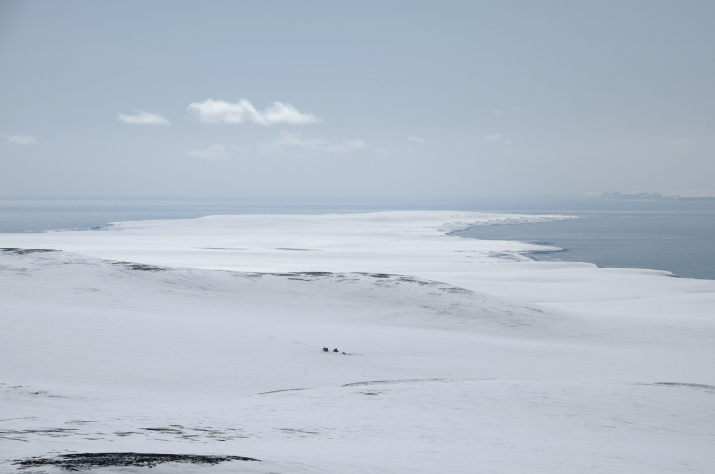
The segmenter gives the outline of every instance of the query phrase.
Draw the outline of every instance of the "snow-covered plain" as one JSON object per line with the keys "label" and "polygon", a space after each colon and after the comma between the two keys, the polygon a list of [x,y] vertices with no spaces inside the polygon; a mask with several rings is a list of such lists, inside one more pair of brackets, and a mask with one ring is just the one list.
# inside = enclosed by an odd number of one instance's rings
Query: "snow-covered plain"
{"label": "snow-covered plain", "polygon": [[[602,269],[586,263],[533,262],[519,253],[538,248],[517,242],[482,241],[445,235],[451,230],[493,223],[534,222],[563,218],[454,212],[408,211],[343,215],[271,215],[213,216],[200,219],[119,223],[100,231],[0,235],[0,248],[63,250],[59,252],[0,251],[0,472],[19,472],[14,460],[65,453],[137,452],[235,455],[256,458],[262,462],[233,461],[211,466],[160,463],[151,473],[560,472],[712,472],[715,461],[715,281],[672,278],[666,272],[631,269]],[[91,472],[145,472],[148,468],[114,467]],[[35,467],[21,472],[60,472],[54,467]]]}

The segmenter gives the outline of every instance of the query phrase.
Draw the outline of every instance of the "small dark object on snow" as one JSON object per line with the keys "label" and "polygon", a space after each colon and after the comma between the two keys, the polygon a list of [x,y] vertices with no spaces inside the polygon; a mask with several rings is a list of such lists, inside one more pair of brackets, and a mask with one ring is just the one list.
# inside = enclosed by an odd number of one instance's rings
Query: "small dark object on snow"
{"label": "small dark object on snow", "polygon": [[340,351],[336,348],[332,351],[336,353]]}
{"label": "small dark object on snow", "polygon": [[55,466],[66,471],[81,471],[100,467],[123,466],[153,467],[159,464],[169,462],[213,465],[228,461],[260,461],[256,459],[239,456],[219,456],[176,454],[130,453],[83,453],[60,455],[54,458],[31,458],[17,461],[13,464],[19,465],[21,469],[44,466]]}
{"label": "small dark object on snow", "polygon": [[327,347],[323,347],[323,351],[325,352],[329,352],[329,349]]}
{"label": "small dark object on snow", "polygon": [[346,355],[346,353],[344,352],[341,353],[344,355]]}

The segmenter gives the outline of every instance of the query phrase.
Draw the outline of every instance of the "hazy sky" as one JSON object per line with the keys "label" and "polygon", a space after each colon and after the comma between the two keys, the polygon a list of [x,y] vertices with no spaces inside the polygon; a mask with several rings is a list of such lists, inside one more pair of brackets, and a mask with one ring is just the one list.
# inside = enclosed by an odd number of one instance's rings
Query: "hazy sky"
{"label": "hazy sky", "polygon": [[611,191],[715,190],[715,1],[702,1],[336,1],[168,2],[101,1],[29,1],[0,1],[0,198],[222,198],[245,197],[457,197],[518,194],[572,194]]}

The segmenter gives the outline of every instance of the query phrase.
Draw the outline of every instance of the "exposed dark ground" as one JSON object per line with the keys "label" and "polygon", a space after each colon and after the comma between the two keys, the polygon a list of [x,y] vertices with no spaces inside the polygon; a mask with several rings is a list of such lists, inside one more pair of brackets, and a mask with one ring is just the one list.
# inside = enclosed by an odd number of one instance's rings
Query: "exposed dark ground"
{"label": "exposed dark ground", "polygon": [[51,458],[44,458],[38,457],[19,460],[14,463],[22,469],[45,466],[55,466],[67,471],[81,471],[101,467],[124,466],[148,467],[150,468],[162,463],[172,462],[177,463],[206,464],[213,465],[228,461],[260,461],[256,459],[239,456],[221,456],[174,454],[132,453],[79,453],[62,455]]}

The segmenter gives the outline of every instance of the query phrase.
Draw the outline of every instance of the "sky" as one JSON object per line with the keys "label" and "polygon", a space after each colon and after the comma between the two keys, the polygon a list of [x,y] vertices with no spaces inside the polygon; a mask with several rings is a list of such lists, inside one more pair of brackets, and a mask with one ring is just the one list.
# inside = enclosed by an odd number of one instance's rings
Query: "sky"
{"label": "sky", "polygon": [[606,192],[715,192],[715,2],[709,1],[364,1],[81,1],[0,1],[0,199],[73,199],[412,198],[582,194]]}

